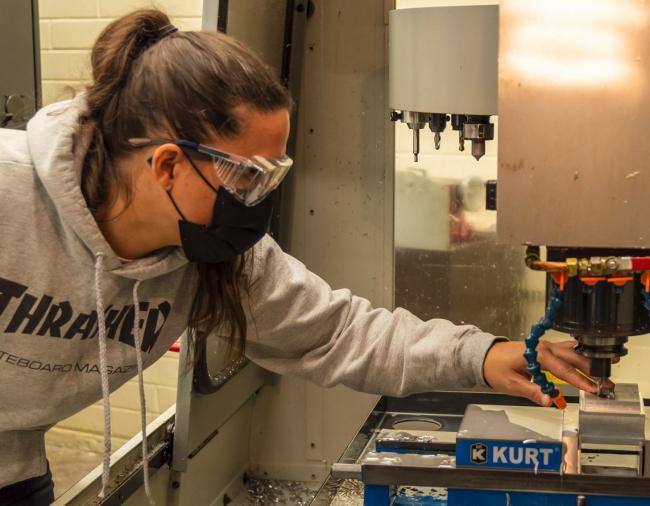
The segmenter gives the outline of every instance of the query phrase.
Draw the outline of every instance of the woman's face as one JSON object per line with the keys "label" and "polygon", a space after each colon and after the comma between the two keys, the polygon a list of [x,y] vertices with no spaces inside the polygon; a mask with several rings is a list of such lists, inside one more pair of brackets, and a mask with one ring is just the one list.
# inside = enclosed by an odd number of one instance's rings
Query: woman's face
{"label": "woman's face", "polygon": [[[280,158],[285,155],[290,123],[288,109],[283,109],[265,113],[242,107],[238,112],[244,120],[241,133],[236,138],[226,138],[214,137],[202,143],[225,152],[249,158],[256,155],[272,158]],[[207,225],[211,221],[216,194],[203,180],[184,156],[179,156],[179,170],[174,170],[175,176],[167,182],[166,190],[171,191],[171,195],[187,220],[194,223]],[[210,161],[193,157],[192,161],[205,178],[217,189],[221,184]]]}

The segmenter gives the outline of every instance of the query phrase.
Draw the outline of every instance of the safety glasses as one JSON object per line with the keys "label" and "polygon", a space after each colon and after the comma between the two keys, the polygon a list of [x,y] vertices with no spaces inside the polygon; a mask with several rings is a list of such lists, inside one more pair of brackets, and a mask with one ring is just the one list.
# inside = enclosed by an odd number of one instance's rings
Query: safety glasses
{"label": "safety glasses", "polygon": [[266,158],[262,156],[244,157],[224,152],[202,144],[182,139],[168,140],[141,138],[133,138],[128,141],[132,146],[137,148],[149,145],[160,145],[170,143],[177,145],[183,150],[190,150],[202,158],[211,161],[217,178],[222,186],[238,200],[246,206],[254,206],[266,198],[282,181],[293,164],[293,160],[287,156],[277,159]]}

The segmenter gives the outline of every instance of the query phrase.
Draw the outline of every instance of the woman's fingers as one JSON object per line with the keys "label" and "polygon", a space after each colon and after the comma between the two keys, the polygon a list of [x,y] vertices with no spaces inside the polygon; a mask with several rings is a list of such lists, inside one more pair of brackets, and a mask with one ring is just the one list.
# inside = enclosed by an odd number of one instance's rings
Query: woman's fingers
{"label": "woman's fingers", "polygon": [[530,379],[512,370],[498,380],[496,390],[515,396],[526,398],[537,404],[547,407],[551,405],[551,400],[550,396],[543,394],[539,386],[531,382]]}
{"label": "woman's fingers", "polygon": [[[554,346],[545,345],[540,347],[538,357],[542,368],[549,371],[556,377],[585,391],[593,393],[597,393],[597,388],[595,384],[577,371],[573,364],[556,355],[553,350]],[[579,364],[582,361],[574,361]]]}
{"label": "woman's fingers", "polygon": [[[497,342],[490,349],[485,358],[483,366],[483,372],[486,382],[494,389],[501,392],[527,398],[543,406],[548,406],[552,403],[550,397],[542,393],[539,385],[530,382],[530,377],[526,369],[526,362],[522,356],[526,346],[522,343],[510,342]],[[589,370],[589,360],[579,355],[573,350],[574,342],[568,341],[561,343],[555,343],[541,342],[538,346],[538,359],[542,368],[550,372],[557,378],[588,392],[596,393],[597,387],[595,383],[576,369],[584,371]],[[614,386],[610,382],[606,382],[605,386]]]}
{"label": "woman's fingers", "polygon": [[528,379],[518,374],[517,376],[512,378],[510,385],[510,394],[526,398],[542,406],[546,407],[550,406],[552,402],[550,396],[543,394],[539,386],[533,383]]}
{"label": "woman's fingers", "polygon": [[588,358],[578,354],[575,350],[575,342],[571,341],[565,341],[560,343],[546,344],[546,349],[550,350],[553,354],[568,363],[584,372],[584,373],[589,374],[590,362]]}
{"label": "woman's fingers", "polygon": [[[590,360],[574,351],[575,344],[572,340],[558,343],[548,344],[545,346],[550,350],[552,354],[561,359],[588,375],[590,367]],[[605,388],[614,388],[615,386],[611,380],[606,379],[603,384]],[[619,357],[612,359],[612,363],[619,363]],[[595,379],[589,375],[589,376],[595,383]]]}

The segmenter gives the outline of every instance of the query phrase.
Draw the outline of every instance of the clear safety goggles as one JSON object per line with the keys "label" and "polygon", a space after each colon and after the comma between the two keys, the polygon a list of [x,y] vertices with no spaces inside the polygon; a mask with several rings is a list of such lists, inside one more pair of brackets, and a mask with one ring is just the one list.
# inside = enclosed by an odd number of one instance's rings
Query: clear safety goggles
{"label": "clear safety goggles", "polygon": [[293,160],[287,156],[277,159],[266,158],[262,156],[244,157],[224,152],[202,144],[182,139],[170,140],[164,140],[144,138],[134,138],[127,141],[134,147],[143,147],[149,145],[175,144],[183,150],[187,149],[193,151],[201,157],[212,162],[216,176],[222,186],[238,200],[246,206],[254,206],[266,198],[282,181],[293,164]]}

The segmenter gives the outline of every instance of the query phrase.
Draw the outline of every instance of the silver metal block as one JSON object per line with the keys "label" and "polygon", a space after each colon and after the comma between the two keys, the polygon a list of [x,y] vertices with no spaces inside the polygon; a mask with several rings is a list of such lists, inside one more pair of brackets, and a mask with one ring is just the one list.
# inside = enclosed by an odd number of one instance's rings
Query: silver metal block
{"label": "silver metal block", "polygon": [[581,447],[580,454],[580,474],[588,474],[618,476],[641,476],[643,467],[643,447],[639,445],[625,445],[617,446],[613,445],[605,448],[602,447],[607,445],[593,446],[586,445]]}
{"label": "silver metal block", "polygon": [[579,417],[580,443],[598,443],[618,445],[633,444],[643,444],[645,437],[645,413],[642,399],[636,384],[617,384],[614,399],[604,398],[582,391],[580,393]]}
{"label": "silver metal block", "polygon": [[552,408],[531,407],[527,406],[489,405],[470,404],[467,408],[458,433],[457,438],[464,439],[495,441],[529,441],[534,440],[539,442],[561,443],[563,427],[563,412]]}
{"label": "silver metal block", "polygon": [[615,398],[603,398],[584,392],[580,392],[579,421],[580,468],[581,474],[640,476],[643,472],[645,433],[645,415],[643,402],[636,384],[617,384]]}

